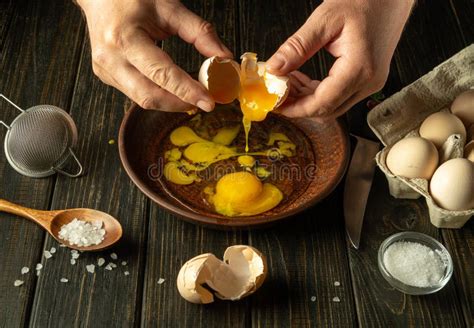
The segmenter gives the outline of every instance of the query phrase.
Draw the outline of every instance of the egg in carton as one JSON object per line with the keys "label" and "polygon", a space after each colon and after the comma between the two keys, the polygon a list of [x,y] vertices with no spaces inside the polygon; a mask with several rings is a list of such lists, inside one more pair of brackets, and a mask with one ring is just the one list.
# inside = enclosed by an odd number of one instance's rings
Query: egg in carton
{"label": "egg in carton", "polygon": [[[470,45],[419,79],[384,101],[373,109],[368,116],[368,124],[377,136],[385,146],[376,156],[376,162],[387,178],[391,195],[396,198],[415,199],[422,196],[426,199],[432,224],[440,228],[461,228],[474,213],[474,209],[457,211],[441,208],[434,200],[429,191],[429,183],[427,179],[401,177],[393,174],[387,166],[387,156],[391,147],[403,138],[418,136],[420,127],[427,117],[437,112],[449,112],[449,108],[455,98],[460,94],[474,87],[474,45]],[[471,150],[473,143],[468,141],[465,154],[464,147],[466,140],[466,134],[453,134],[447,138],[439,149],[439,165],[450,159],[471,156],[466,152]],[[467,127],[467,141],[473,138],[474,125]]]}

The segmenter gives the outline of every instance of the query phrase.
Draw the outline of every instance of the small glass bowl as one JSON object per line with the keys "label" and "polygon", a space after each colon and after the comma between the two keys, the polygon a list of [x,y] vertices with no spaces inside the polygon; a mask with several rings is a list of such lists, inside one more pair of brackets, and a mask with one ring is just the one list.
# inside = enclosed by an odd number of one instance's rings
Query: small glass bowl
{"label": "small glass bowl", "polygon": [[[453,272],[453,266],[452,259],[447,249],[443,245],[433,238],[425,234],[414,232],[401,232],[393,235],[384,240],[381,245],[378,252],[378,266],[382,275],[392,287],[406,294],[415,295],[425,295],[434,293],[440,290],[447,284],[451,277]],[[383,258],[385,252],[389,246],[398,241],[403,241],[416,242],[426,246],[435,251],[437,250],[440,254],[442,260],[446,265],[444,276],[437,284],[429,287],[419,287],[408,285],[393,277],[388,271],[384,264]]]}

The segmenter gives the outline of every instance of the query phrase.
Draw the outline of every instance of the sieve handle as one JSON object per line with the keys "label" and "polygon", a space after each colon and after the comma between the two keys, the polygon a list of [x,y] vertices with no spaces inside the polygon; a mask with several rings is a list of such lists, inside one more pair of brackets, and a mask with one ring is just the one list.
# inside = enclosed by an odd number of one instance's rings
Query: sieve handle
{"label": "sieve handle", "polygon": [[[22,112],[24,112],[24,110],[18,106],[5,96],[2,94],[0,94],[0,98],[2,98],[8,102],[10,104],[17,109]],[[10,129],[10,126],[4,122],[5,121],[0,120],[0,124],[4,125],[7,129]]]}
{"label": "sieve handle", "polygon": [[69,146],[69,150],[70,154],[75,161],[78,167],[78,171],[75,173],[70,173],[63,170],[61,168],[55,167],[51,168],[56,172],[69,177],[74,178],[81,176],[83,173],[83,167],[75,154],[71,148]]}

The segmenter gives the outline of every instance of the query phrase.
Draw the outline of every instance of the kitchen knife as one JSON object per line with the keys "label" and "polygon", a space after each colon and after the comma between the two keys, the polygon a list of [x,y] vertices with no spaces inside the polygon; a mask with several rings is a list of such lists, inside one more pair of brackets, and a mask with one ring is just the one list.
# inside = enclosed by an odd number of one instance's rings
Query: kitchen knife
{"label": "kitchen knife", "polygon": [[375,156],[379,149],[379,144],[364,138],[353,135],[357,141],[349,167],[346,176],[343,200],[343,205],[346,230],[347,234],[352,245],[357,249],[359,248],[360,239],[364,216],[369,193],[371,188],[375,167]]}

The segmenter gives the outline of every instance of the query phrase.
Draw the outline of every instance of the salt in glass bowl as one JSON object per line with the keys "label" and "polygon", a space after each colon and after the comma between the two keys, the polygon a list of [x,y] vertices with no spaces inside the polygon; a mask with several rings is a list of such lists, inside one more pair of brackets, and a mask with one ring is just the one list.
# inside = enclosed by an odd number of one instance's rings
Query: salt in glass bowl
{"label": "salt in glass bowl", "polygon": [[[414,232],[401,232],[390,236],[382,242],[378,252],[378,266],[382,275],[389,284],[396,289],[406,294],[415,295],[425,295],[434,293],[440,290],[447,284],[451,277],[453,272],[453,266],[452,259],[447,249],[435,239],[425,234]],[[430,248],[431,250],[436,251],[445,265],[445,271],[442,279],[436,284],[429,287],[418,287],[405,284],[391,275],[385,266],[384,261],[384,255],[389,246],[400,241],[415,242],[421,244]]]}

